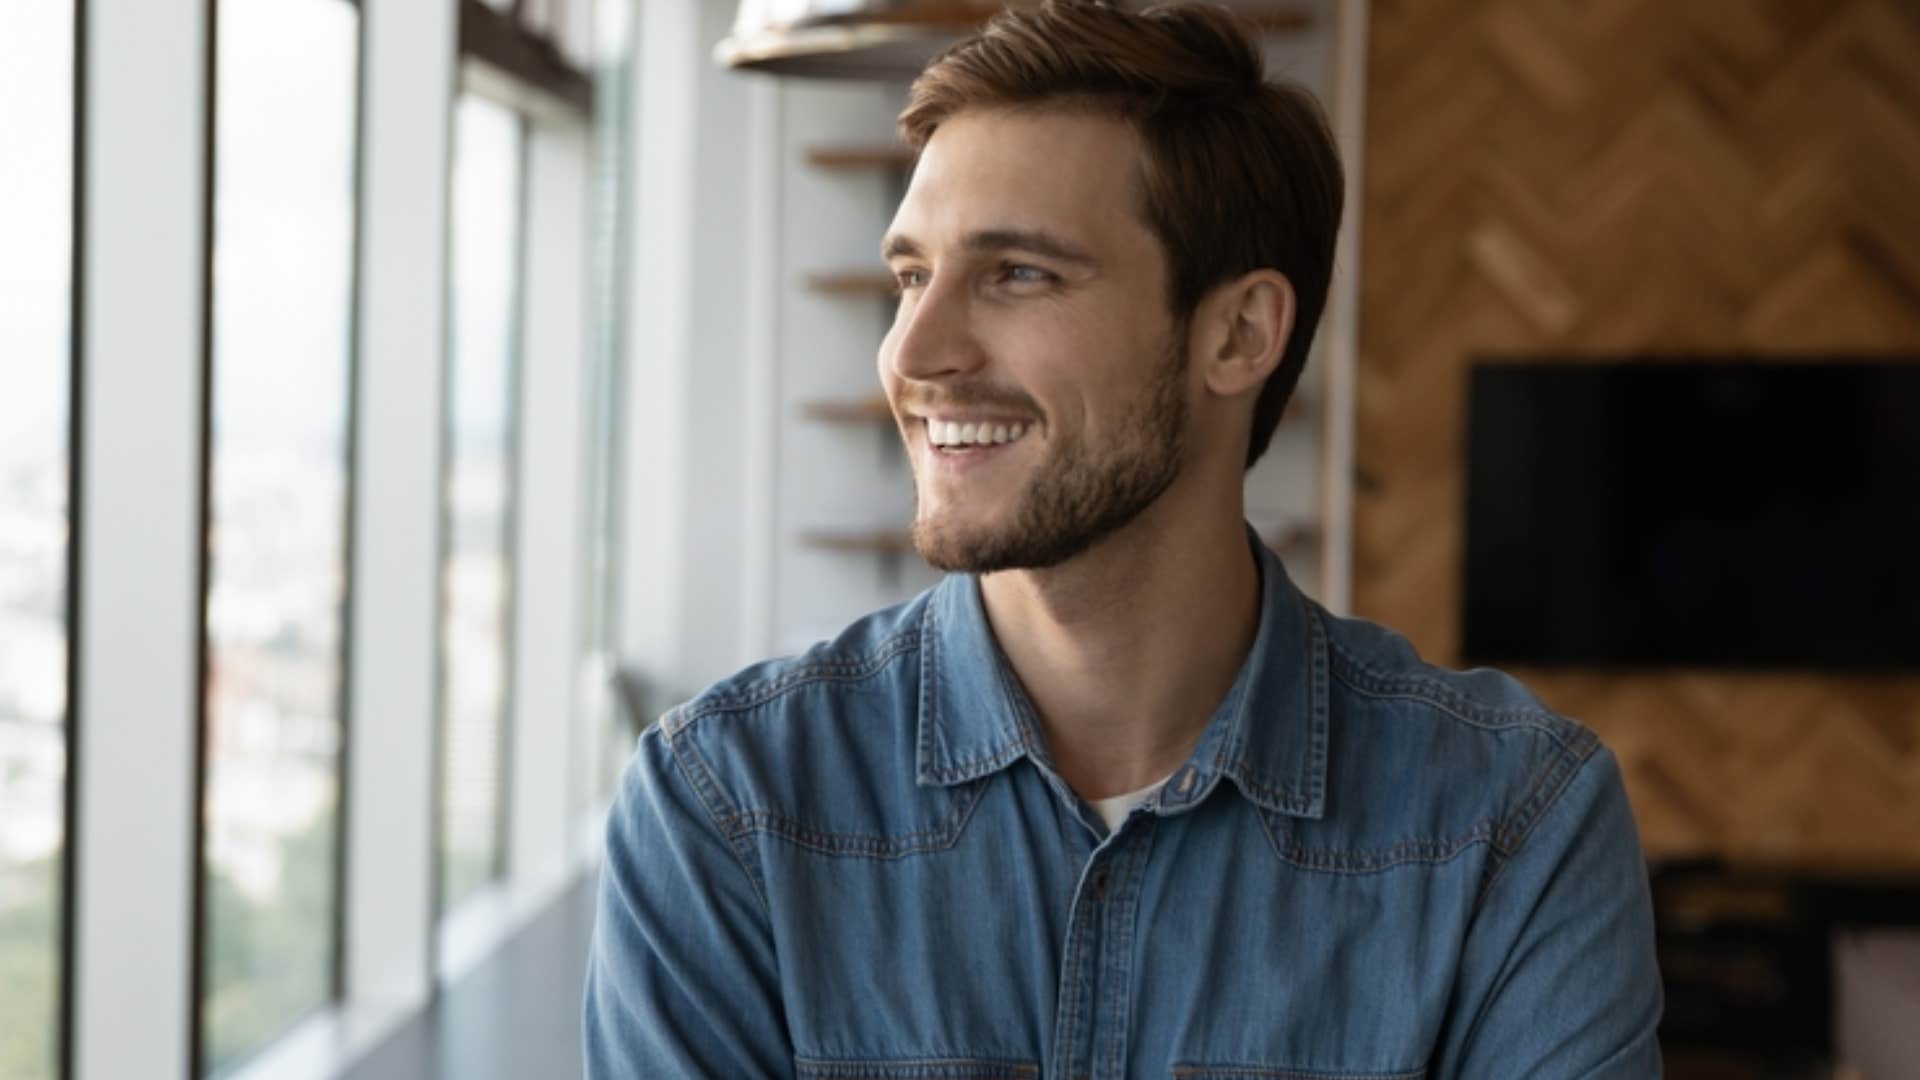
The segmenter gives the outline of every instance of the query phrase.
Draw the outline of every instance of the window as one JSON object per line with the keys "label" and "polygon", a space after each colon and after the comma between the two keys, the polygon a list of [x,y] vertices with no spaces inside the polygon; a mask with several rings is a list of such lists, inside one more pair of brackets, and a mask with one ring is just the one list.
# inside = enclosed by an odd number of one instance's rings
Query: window
{"label": "window", "polygon": [[206,1066],[216,1070],[258,1049],[333,997],[338,926],[338,844],[346,544],[358,61],[358,9],[343,0],[221,0],[216,35],[211,451],[205,726],[207,769],[204,810],[202,1031]]}
{"label": "window", "polygon": [[454,140],[448,455],[445,495],[446,549],[442,570],[443,606],[441,641],[440,907],[446,912],[500,874],[503,859],[504,761],[511,653],[508,610],[513,578],[510,538],[515,430],[514,391],[518,356],[524,130],[515,112],[481,98],[463,95],[456,106]]}
{"label": "window", "polygon": [[610,687],[616,656],[614,630],[619,592],[617,577],[620,401],[623,392],[622,363],[627,337],[625,297],[630,280],[625,223],[631,184],[627,163],[633,150],[629,102],[633,86],[631,10],[625,0],[601,0],[594,13],[597,40],[595,128],[591,195],[595,220],[609,224],[595,230],[591,241],[590,320],[587,414],[586,513],[582,559],[584,596],[579,681],[584,690],[573,811],[586,815],[609,800],[631,750],[632,736],[628,708],[611,698]]}
{"label": "window", "polygon": [[69,547],[69,407],[73,133],[74,6],[70,1],[12,5],[0,43],[0,131],[6,132],[5,198],[0,200],[0,434],[0,1017],[0,1076],[37,1080],[56,1075],[61,970],[61,890],[65,816]]}

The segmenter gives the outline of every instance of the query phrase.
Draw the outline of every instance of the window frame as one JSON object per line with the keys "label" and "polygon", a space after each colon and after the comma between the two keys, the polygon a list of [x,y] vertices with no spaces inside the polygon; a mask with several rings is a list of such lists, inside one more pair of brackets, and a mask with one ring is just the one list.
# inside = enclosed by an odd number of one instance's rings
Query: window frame
{"label": "window frame", "polygon": [[82,487],[84,442],[79,414],[84,397],[85,320],[83,315],[86,231],[88,0],[74,0],[71,34],[69,220],[67,402],[67,507],[68,531],[65,550],[66,649],[63,753],[65,776],[62,792],[62,847],[59,883],[57,955],[58,989],[55,1003],[54,1064],[56,1077],[74,1076],[76,987],[76,844],[79,815],[79,747],[78,725],[80,601],[81,573],[80,544],[84,533]]}
{"label": "window frame", "polygon": [[64,1074],[81,1080],[150,1073],[158,1061],[191,1070],[192,943],[197,723],[200,503],[203,495],[199,440],[203,363],[206,74],[211,55],[203,0],[87,0],[78,21],[74,385],[70,424],[75,439],[69,708],[68,959]]}

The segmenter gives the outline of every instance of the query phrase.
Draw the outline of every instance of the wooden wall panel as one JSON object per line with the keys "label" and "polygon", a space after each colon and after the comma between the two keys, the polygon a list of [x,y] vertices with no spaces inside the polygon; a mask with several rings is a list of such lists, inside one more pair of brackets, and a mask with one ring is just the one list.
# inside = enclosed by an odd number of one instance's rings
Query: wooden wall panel
{"label": "wooden wall panel", "polygon": [[[1920,4],[1909,0],[1747,0],[1702,4],[1649,0],[1379,0],[1371,8],[1358,414],[1355,588],[1357,612],[1407,632],[1430,660],[1457,663],[1466,366],[1471,353],[1920,351]],[[1552,705],[1593,725],[1621,757],[1650,856],[1714,855],[1768,862],[1920,867],[1920,679],[1689,674],[1620,677],[1517,670]]]}

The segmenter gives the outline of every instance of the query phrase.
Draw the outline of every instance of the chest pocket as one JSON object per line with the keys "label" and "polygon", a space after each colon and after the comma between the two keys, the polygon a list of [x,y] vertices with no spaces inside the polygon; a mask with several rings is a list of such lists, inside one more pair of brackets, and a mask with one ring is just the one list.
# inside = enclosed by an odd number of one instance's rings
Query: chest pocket
{"label": "chest pocket", "polygon": [[799,1080],[1039,1080],[1040,1070],[1037,1063],[978,1059],[950,1058],[883,1060],[830,1060],[801,1058],[795,1061]]}

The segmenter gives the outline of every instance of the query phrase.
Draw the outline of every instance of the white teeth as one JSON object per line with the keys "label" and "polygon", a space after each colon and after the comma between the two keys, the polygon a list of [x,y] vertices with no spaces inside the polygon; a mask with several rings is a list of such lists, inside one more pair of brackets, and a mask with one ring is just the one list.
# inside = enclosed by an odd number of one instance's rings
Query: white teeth
{"label": "white teeth", "polygon": [[926,426],[929,441],[937,446],[950,447],[973,445],[999,445],[1017,440],[1028,430],[1025,424],[966,423],[944,422],[928,418]]}

